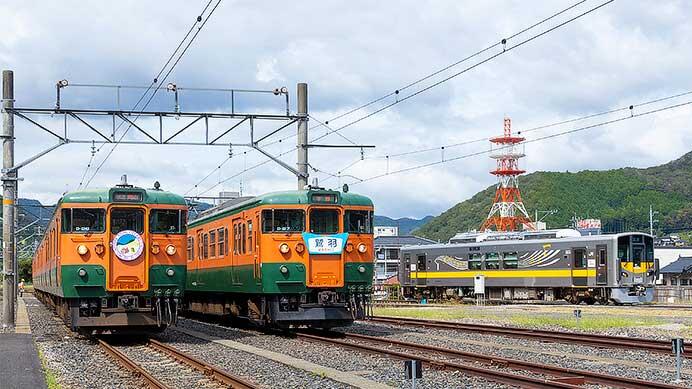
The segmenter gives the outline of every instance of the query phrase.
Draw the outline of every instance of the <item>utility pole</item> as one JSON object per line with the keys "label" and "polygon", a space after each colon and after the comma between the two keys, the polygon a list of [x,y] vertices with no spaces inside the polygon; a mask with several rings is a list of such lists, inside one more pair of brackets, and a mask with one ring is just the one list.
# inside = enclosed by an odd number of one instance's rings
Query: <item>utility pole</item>
{"label": "utility pole", "polygon": [[660,213],[657,211],[653,211],[653,208],[651,204],[650,206],[649,215],[650,235],[654,235],[653,228],[654,223],[658,223],[658,220],[654,220],[654,215]]}
{"label": "utility pole", "polygon": [[15,258],[14,248],[15,206],[15,186],[17,176],[16,172],[9,172],[14,166],[14,116],[10,111],[14,106],[13,72],[5,69],[2,73],[3,83],[2,107],[3,125],[1,136],[3,144],[3,164],[2,175],[3,197],[2,205],[3,215],[2,231],[3,237],[3,319],[3,327],[14,327],[15,319],[15,307],[16,295],[15,290],[16,282],[15,275],[13,271]]}
{"label": "utility pole", "polygon": [[297,169],[299,173],[298,178],[298,190],[303,190],[308,183],[308,121],[307,117],[308,113],[308,91],[306,83],[299,83],[297,86],[297,115],[301,117],[298,122],[297,139]]}

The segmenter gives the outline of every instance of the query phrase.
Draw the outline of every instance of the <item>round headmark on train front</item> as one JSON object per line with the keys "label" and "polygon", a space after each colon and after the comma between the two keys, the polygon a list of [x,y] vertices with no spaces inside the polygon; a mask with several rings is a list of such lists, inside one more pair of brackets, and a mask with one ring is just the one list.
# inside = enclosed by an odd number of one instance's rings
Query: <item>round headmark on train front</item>
{"label": "round headmark on train front", "polygon": [[138,258],[142,253],[144,249],[144,242],[140,234],[131,230],[123,230],[114,237],[112,244],[113,249],[116,256],[123,261],[132,261]]}

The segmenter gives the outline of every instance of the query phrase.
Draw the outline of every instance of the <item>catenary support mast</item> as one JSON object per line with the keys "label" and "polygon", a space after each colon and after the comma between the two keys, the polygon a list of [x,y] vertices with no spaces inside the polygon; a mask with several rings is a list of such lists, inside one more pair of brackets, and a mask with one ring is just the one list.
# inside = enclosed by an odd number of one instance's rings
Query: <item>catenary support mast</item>
{"label": "catenary support mast", "polygon": [[3,235],[2,249],[3,257],[3,327],[13,327],[15,322],[15,309],[16,295],[15,290],[16,282],[14,270],[15,255],[14,251],[15,203],[15,191],[17,175],[16,171],[10,171],[14,166],[14,118],[10,111],[14,106],[14,95],[13,72],[6,70],[2,72],[3,84],[2,106],[3,126],[0,134],[3,144],[3,167],[2,171],[3,201],[2,209],[3,213],[2,231]]}
{"label": "catenary support mast", "polygon": [[307,117],[308,113],[308,91],[306,83],[299,83],[297,86],[297,113],[301,118],[298,123],[297,138],[297,169],[299,173],[298,177],[298,190],[302,190],[308,183],[308,121]]}

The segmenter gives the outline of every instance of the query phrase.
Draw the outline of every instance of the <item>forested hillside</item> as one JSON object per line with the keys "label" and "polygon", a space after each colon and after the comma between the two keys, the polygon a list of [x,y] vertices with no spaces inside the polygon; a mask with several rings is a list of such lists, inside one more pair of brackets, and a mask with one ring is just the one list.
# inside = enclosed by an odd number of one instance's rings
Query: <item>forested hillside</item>
{"label": "forested hillside", "polygon": [[[678,159],[663,165],[644,169],[629,168],[601,171],[584,171],[575,173],[547,172],[537,172],[521,176],[519,180],[525,206],[531,217],[536,209],[541,210],[558,209],[558,213],[545,218],[549,228],[568,227],[573,216],[598,218],[602,220],[606,230],[614,231],[623,229],[648,231],[648,213],[650,204],[660,213],[655,217],[660,220],[658,231],[692,230],[692,151]],[[478,228],[489,211],[495,189],[493,185],[451,208],[419,228],[416,234],[432,239],[446,241],[456,233]]]}

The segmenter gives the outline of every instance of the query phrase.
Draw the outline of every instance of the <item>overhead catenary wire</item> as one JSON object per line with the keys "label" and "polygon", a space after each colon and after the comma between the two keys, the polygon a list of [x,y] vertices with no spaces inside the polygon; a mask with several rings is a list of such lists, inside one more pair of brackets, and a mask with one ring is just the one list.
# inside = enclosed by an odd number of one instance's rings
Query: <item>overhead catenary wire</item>
{"label": "overhead catenary wire", "polygon": [[[533,143],[595,128],[631,119],[649,115],[656,113],[678,108],[692,104],[692,101],[685,102],[676,104],[639,113],[610,120],[577,128],[535,138],[524,141],[523,144]],[[447,163],[475,156],[487,154],[507,147],[507,146],[494,149],[486,149],[445,159],[446,160],[435,161],[405,168],[373,176],[358,180],[349,184],[350,185],[367,182],[384,177]]]}
{"label": "overhead catenary wire", "polygon": [[[467,61],[499,46],[508,40],[512,39],[541,25],[573,9],[586,2],[588,0],[581,0],[561,10],[556,12],[525,28],[516,32],[500,41],[491,44],[457,61],[437,70],[423,76],[390,92],[347,111],[335,116],[324,122],[318,122],[318,124],[309,128],[311,130],[322,126],[326,126],[332,121],[337,120],[350,115],[371,106],[388,98],[396,96],[403,91],[430,79]],[[275,141],[268,143],[267,146],[282,142],[296,136],[296,134],[292,134]],[[338,130],[333,132],[338,134]]]}
{"label": "overhead catenary wire", "polygon": [[[220,4],[222,0],[218,0],[204,19],[202,17],[214,0],[210,0],[201,13],[196,17],[195,21],[183,39],[179,44],[176,49],[159,72],[145,92],[140,98],[133,109],[141,102],[154,85],[159,84],[163,84],[190,47]],[[142,113],[151,102],[160,89],[155,88],[142,108],[116,142],[98,166],[84,186],[88,186],[98,173],[112,154],[116,148],[132,127],[132,123],[136,122]],[[183,45],[194,29],[201,21],[200,25],[182,50],[179,50]],[[181,52],[170,67],[168,66],[179,51]],[[164,72],[167,66],[169,68],[161,80],[158,79]]]}
{"label": "overhead catenary wire", "polygon": [[[436,82],[382,107],[374,111],[334,129],[328,133],[314,138],[309,142],[314,142],[332,134],[337,133],[346,128],[350,127],[382,112],[404,101],[408,100],[451,80],[500,56],[562,27],[595,11],[615,1],[616,0],[608,0],[579,14],[531,36],[509,47],[505,46],[509,38],[504,38],[499,42],[477,52],[458,62],[461,63],[499,45],[503,45],[503,50],[497,53]],[[514,38],[542,24],[585,2],[580,1],[538,22],[509,36]],[[296,133],[266,144],[265,147],[275,144],[296,136]],[[281,153],[283,155],[294,150],[296,146]],[[270,161],[268,158],[265,163]]]}

